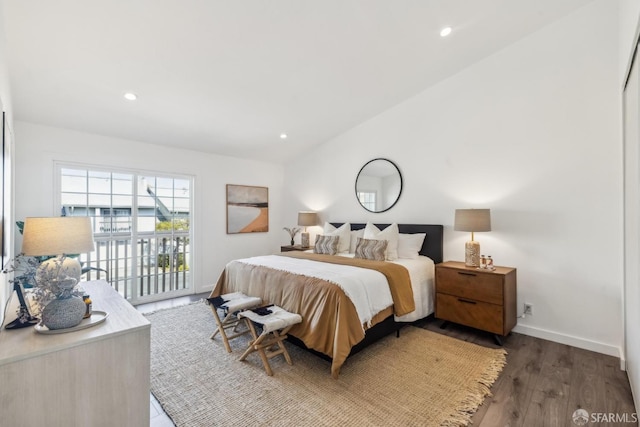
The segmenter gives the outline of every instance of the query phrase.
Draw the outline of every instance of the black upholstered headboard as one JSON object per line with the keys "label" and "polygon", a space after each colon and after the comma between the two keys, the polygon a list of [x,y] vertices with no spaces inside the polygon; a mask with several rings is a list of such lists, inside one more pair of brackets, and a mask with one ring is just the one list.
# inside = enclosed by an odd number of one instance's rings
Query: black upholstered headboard
{"label": "black upholstered headboard", "polygon": [[[419,253],[432,259],[435,263],[439,263],[443,262],[443,225],[421,224],[398,224],[399,232],[402,233],[426,233],[426,237]],[[364,223],[351,223],[351,230],[357,230],[365,228],[366,224]],[[391,224],[373,224],[381,230],[382,230]],[[345,223],[331,223],[333,226],[338,227]]]}

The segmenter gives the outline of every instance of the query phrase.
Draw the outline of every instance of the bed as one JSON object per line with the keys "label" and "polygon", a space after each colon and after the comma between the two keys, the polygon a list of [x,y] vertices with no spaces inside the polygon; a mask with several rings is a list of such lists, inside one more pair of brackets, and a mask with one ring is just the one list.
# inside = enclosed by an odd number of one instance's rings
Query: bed
{"label": "bed", "polygon": [[[419,256],[414,259],[391,261],[374,261],[354,259],[352,254],[323,255],[300,252],[292,252],[234,260],[227,264],[211,293],[212,297],[231,292],[242,292],[248,295],[260,297],[264,302],[278,305],[288,311],[302,314],[303,321],[288,332],[293,341],[331,361],[331,375],[337,379],[341,367],[349,355],[359,351],[378,339],[396,331],[403,322],[412,322],[427,316],[433,312],[433,289],[434,265],[443,261],[443,225],[407,224],[397,224],[399,233],[406,235],[424,233],[426,237],[419,250]],[[350,223],[352,234],[361,233],[367,224],[361,223]],[[384,231],[390,224],[374,224],[379,230]],[[335,228],[340,228],[344,223],[330,223]]]}

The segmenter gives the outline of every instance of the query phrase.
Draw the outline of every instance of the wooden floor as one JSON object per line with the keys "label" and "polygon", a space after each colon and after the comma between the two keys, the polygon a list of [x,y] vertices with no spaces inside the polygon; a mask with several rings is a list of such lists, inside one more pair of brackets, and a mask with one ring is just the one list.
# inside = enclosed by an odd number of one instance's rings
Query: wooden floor
{"label": "wooden floor", "polygon": [[[473,427],[557,426],[562,427],[576,426],[572,418],[573,412],[581,407],[590,414],[601,413],[621,414],[619,420],[634,420],[635,409],[626,372],[620,370],[620,362],[617,358],[512,332],[502,343],[508,353],[506,366],[492,388],[493,397],[488,397],[473,417]],[[450,323],[445,329],[441,329],[442,322],[431,317],[415,324],[426,329],[484,346],[498,348],[490,334]],[[589,422],[588,426],[638,426],[637,422]]]}
{"label": "wooden floor", "polygon": [[[600,413],[623,417],[630,421],[636,412],[626,372],[620,370],[620,364],[617,358],[516,333],[512,333],[504,339],[503,346],[507,351],[507,364],[491,389],[493,396],[487,397],[473,417],[473,427],[527,427],[548,426],[569,427],[576,426],[572,418],[573,412],[581,407],[590,414]],[[487,347],[498,348],[491,334],[451,323],[444,329],[439,328],[443,322],[430,317],[414,324],[428,330]],[[145,312],[172,307],[207,297],[209,294],[199,294],[156,303],[137,306],[138,311]],[[623,422],[589,422],[588,426],[637,426],[639,423]]]}

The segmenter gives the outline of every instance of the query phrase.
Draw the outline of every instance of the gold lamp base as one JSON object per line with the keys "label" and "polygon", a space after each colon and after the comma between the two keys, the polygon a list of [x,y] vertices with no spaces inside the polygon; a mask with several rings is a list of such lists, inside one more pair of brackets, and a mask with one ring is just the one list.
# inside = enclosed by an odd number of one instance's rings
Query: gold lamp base
{"label": "gold lamp base", "polygon": [[479,242],[473,240],[466,242],[465,247],[465,266],[470,267],[480,267],[480,246]]}

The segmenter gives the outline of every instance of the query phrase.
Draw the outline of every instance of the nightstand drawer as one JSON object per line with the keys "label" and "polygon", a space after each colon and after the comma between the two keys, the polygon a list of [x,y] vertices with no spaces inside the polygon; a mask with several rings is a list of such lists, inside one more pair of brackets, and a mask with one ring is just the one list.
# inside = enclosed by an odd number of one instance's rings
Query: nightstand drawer
{"label": "nightstand drawer", "polygon": [[441,319],[472,327],[504,336],[503,323],[503,310],[502,305],[497,305],[469,299],[457,296],[438,293],[436,301],[436,316]]}
{"label": "nightstand drawer", "polygon": [[437,292],[444,293],[468,299],[502,305],[503,303],[503,276],[491,273],[479,272],[472,270],[445,268],[436,268],[436,274]]}

